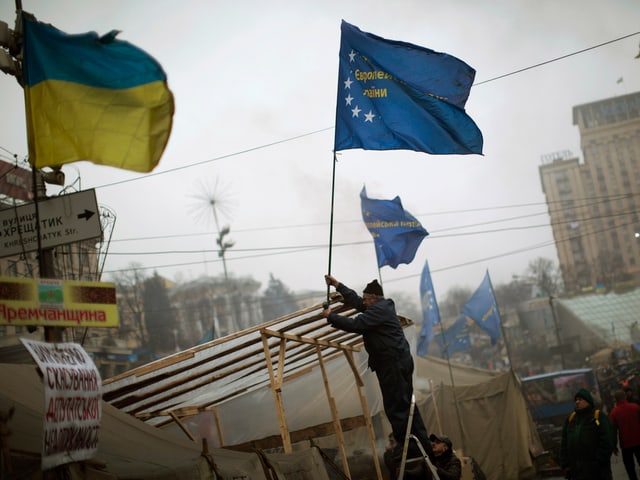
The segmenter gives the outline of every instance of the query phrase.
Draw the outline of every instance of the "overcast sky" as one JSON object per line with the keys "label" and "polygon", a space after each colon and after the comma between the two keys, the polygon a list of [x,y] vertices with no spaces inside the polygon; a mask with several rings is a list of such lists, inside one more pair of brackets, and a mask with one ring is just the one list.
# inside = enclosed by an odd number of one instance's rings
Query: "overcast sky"
{"label": "overcast sky", "polygon": [[[403,291],[418,300],[420,276],[425,260],[429,262],[436,295],[443,297],[451,286],[477,288],[488,269],[494,285],[510,281],[513,274],[523,274],[530,260],[541,255],[558,263],[538,171],[542,155],[568,150],[582,158],[577,127],[572,125],[573,106],[640,90],[639,34],[598,48],[593,47],[640,31],[640,2],[634,0],[357,1],[353,0],[239,1],[150,0],[68,1],[22,0],[24,10],[68,33],[122,31],[119,37],[149,52],[164,66],[176,105],[173,130],[165,154],[152,174],[143,175],[81,161],[64,167],[68,182],[84,190],[95,188],[98,202],[114,211],[117,217],[104,277],[136,261],[170,279],[184,281],[204,275],[223,275],[223,266],[217,255],[215,226],[207,197],[213,194],[218,201],[220,225],[230,225],[235,246],[227,251],[227,269],[232,276],[251,276],[266,286],[270,272],[292,290],[324,289],[323,275],[328,271],[334,123],[341,19],[381,37],[409,42],[459,57],[477,70],[466,109],[484,134],[484,156],[438,156],[406,151],[342,151],[337,165],[331,273],[357,290],[379,274],[373,244],[361,218],[359,192],[365,184],[370,198],[390,199],[399,195],[406,210],[418,218],[429,232],[411,265],[381,268],[386,292]],[[0,73],[0,157],[25,159],[27,150],[22,90],[13,77]],[[13,0],[0,2],[0,18],[12,26],[16,18]],[[530,68],[564,56],[561,60]]]}

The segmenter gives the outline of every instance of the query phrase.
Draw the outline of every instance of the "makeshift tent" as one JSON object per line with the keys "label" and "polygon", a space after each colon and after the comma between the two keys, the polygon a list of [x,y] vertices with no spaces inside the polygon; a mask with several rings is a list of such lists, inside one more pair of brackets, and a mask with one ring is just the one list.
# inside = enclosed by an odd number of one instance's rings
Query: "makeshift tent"
{"label": "makeshift tent", "polygon": [[[277,479],[285,479],[292,472],[304,472],[304,479],[329,480],[319,449],[311,448],[285,455],[238,452],[224,449],[203,449],[201,445],[189,440],[182,434],[176,435],[148,425],[103,402],[98,452],[94,459],[80,464],[71,464],[69,473],[72,478],[95,480],[130,479],[201,479],[234,478],[269,479],[267,471],[272,472]],[[20,472],[19,478],[31,478],[38,475],[43,441],[42,434],[44,403],[44,393],[42,383],[35,364],[0,364],[0,410],[5,411],[14,406],[15,412],[8,425],[12,432],[9,439],[15,473]]]}
{"label": "makeshift tent", "polygon": [[[154,434],[180,440],[193,447],[184,454],[194,456],[190,466],[201,464],[199,453],[204,439],[212,450],[221,446],[252,453],[256,448],[292,454],[298,441],[307,451],[311,441],[335,452],[336,461],[348,476],[353,463],[361,464],[366,450],[369,469],[373,468],[375,478],[383,477],[379,453],[384,450],[389,429],[378,415],[383,409],[376,377],[367,367],[367,357],[360,335],[339,331],[330,326],[321,315],[322,304],[307,309],[175,354],[103,381],[103,399],[113,407],[105,410],[128,414],[135,427],[142,425]],[[333,310],[347,316],[356,315],[356,311],[342,304],[342,296],[334,294],[331,298]],[[131,461],[141,448],[123,448],[126,460]],[[160,465],[171,457],[161,455]],[[414,334],[416,329],[408,328],[407,333]],[[411,325],[410,321],[402,319],[405,326]],[[350,433],[364,431],[364,435]],[[223,458],[225,453],[215,453]]]}
{"label": "makeshift tent", "polygon": [[532,478],[536,475],[534,457],[542,454],[542,446],[534,423],[530,415],[519,379],[511,372],[496,372],[454,364],[449,365],[446,361],[431,357],[416,359],[419,384],[423,387],[428,384],[434,386],[419,407],[424,419],[431,431],[448,435],[452,440],[455,449],[460,449],[465,456],[473,457],[480,465],[488,480]]}

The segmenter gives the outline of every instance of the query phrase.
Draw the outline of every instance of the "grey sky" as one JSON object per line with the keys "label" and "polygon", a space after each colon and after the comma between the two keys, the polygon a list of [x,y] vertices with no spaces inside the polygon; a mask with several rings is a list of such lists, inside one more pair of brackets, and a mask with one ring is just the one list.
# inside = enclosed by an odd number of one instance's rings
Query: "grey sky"
{"label": "grey sky", "polygon": [[[437,296],[456,284],[476,289],[488,268],[495,286],[524,271],[530,259],[541,256],[557,260],[538,176],[540,156],[565,149],[581,156],[577,127],[572,126],[572,106],[640,90],[640,60],[636,60],[640,35],[495,81],[488,80],[640,31],[640,2],[633,0],[560,0],[354,1],[222,1],[112,0],[108,2],[23,0],[23,8],[67,33],[122,31],[119,37],[149,51],[164,67],[177,104],[173,131],[165,154],[151,176],[80,162],[62,168],[70,181],[81,174],[81,189],[96,188],[98,201],[116,212],[117,220],[105,272],[123,268],[135,260],[174,280],[223,273],[216,251],[214,226],[204,201],[194,198],[212,190],[221,197],[220,224],[230,224],[235,246],[227,252],[227,268],[232,275],[251,275],[265,285],[271,272],[291,289],[325,289],[322,277],[328,266],[327,246],[277,256],[275,248],[326,245],[329,239],[332,153],[341,18],[380,37],[406,41],[459,57],[478,71],[467,105],[467,111],[484,133],[484,156],[433,156],[412,152],[342,151],[337,167],[332,262],[331,273],[357,289],[378,275],[373,243],[361,219],[359,193],[364,183],[371,198],[401,197],[404,207],[421,221],[431,235],[424,240],[412,265],[381,269],[386,291],[402,290],[418,296],[420,272],[428,259]],[[6,160],[9,151],[23,158],[27,152],[22,91],[14,79],[2,74],[0,84],[3,114],[0,118],[0,153]],[[14,1],[6,0],[0,6],[0,19],[14,24]]]}

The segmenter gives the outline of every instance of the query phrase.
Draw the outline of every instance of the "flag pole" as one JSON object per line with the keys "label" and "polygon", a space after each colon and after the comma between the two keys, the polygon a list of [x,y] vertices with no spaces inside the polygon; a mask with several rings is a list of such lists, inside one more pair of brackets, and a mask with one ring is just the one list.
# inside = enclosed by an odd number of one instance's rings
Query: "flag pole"
{"label": "flag pole", "polygon": [[487,274],[491,291],[493,294],[494,307],[495,306],[499,321],[501,333],[505,347],[509,364],[509,368],[513,374],[514,371],[513,368],[512,360],[509,343],[506,336],[505,331],[500,313],[500,311],[491,280],[488,270],[487,269]]}
{"label": "flag pole", "polygon": [[[445,352],[450,378],[455,408],[461,436],[462,452],[466,452],[465,435],[457,398],[455,384],[452,367],[450,362],[449,347],[445,334],[445,330],[443,327],[441,332],[443,344],[445,347]],[[444,434],[444,431],[439,433]]]}
{"label": "flag pole", "polygon": [[[331,190],[330,224],[329,240],[328,263],[328,267],[327,274],[331,276],[332,252],[333,224],[334,214],[335,186],[336,167],[337,159],[336,152],[334,149],[333,154],[332,179]],[[326,296],[326,302],[328,305],[330,298],[330,285],[327,285]]]}

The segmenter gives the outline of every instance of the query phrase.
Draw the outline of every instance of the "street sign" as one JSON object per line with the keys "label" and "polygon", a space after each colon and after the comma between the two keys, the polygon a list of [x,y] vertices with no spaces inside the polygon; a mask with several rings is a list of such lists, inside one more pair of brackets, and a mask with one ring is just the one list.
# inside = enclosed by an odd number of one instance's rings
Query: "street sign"
{"label": "street sign", "polygon": [[[41,242],[41,248],[46,249],[61,245],[101,237],[100,218],[94,189],[80,192],[48,198],[38,202],[38,212]],[[37,250],[38,246],[36,214],[35,202],[5,209],[0,211],[0,258]]]}

